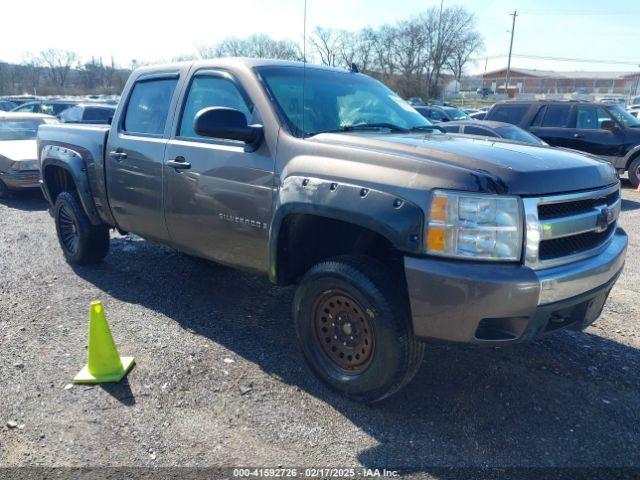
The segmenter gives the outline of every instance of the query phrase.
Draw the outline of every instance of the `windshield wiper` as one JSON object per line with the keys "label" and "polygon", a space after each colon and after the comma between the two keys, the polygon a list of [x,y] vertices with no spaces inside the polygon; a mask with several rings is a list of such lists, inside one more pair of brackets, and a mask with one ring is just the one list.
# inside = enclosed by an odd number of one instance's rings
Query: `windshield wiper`
{"label": "windshield wiper", "polygon": [[389,130],[395,132],[408,132],[411,130],[389,123],[372,123],[368,124],[344,125],[337,129],[326,130],[307,133],[308,137],[324,133],[335,133],[357,131],[370,131]]}

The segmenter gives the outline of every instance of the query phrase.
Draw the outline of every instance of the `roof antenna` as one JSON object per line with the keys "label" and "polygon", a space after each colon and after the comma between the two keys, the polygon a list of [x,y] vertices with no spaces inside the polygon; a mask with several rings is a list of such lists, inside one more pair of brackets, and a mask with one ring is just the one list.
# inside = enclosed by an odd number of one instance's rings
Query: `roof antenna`
{"label": "roof antenna", "polygon": [[350,66],[350,72],[353,73],[359,73],[359,70],[355,62],[352,62]]}
{"label": "roof antenna", "polygon": [[305,99],[306,77],[306,65],[307,61],[306,52],[306,38],[307,16],[307,0],[304,0],[303,38],[303,70],[302,93],[302,133],[304,137],[306,135],[305,124]]}

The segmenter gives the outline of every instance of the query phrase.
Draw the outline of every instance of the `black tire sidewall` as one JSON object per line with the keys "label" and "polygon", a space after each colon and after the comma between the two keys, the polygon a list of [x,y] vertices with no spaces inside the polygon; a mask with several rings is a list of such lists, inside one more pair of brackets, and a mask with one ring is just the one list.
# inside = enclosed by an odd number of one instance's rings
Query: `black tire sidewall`
{"label": "black tire sidewall", "polygon": [[[54,217],[56,226],[56,230],[61,248],[65,256],[69,262],[79,264],[86,263],[87,255],[87,249],[90,248],[91,226],[87,217],[75,196],[68,192],[62,192],[57,197],[54,209]],[[78,248],[75,253],[70,252],[65,246],[60,231],[59,212],[63,206],[72,218],[76,227],[77,234],[79,237]]]}
{"label": "black tire sidewall", "polygon": [[637,175],[636,172],[640,164],[640,156],[639,158],[634,159],[629,166],[628,170],[628,174],[629,180],[633,187],[637,188],[640,183],[640,179]]}
{"label": "black tire sidewall", "polygon": [[[331,387],[358,401],[374,401],[402,379],[406,365],[407,336],[411,334],[405,325],[406,321],[402,314],[394,315],[394,302],[389,300],[366,275],[356,270],[351,271],[356,274],[349,276],[342,269],[312,269],[305,277],[296,294],[294,302],[294,314],[298,339],[302,352],[313,370]],[[370,365],[362,373],[351,375],[340,371],[326,356],[317,342],[313,324],[313,308],[315,299],[330,289],[342,289],[360,303],[372,324],[374,337],[374,352]]]}

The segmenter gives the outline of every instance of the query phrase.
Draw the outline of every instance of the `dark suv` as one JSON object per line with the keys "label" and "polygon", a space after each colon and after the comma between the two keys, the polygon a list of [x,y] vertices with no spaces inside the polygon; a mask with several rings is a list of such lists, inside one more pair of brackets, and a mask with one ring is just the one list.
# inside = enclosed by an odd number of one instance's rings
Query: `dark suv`
{"label": "dark suv", "polygon": [[596,155],[611,162],[621,174],[628,170],[629,180],[635,188],[640,184],[640,121],[628,113],[620,105],[590,102],[568,101],[506,101],[495,104],[484,119],[514,124],[532,133],[551,145],[578,150]]}

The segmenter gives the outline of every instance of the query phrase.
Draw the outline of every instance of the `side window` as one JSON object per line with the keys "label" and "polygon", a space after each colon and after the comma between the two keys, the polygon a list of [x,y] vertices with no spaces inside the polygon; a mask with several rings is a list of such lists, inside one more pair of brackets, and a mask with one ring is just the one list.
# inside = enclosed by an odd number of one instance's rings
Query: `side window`
{"label": "side window", "polygon": [[543,119],[546,112],[546,106],[543,106],[537,113],[533,121],[532,122],[531,126],[541,126],[542,122],[542,118]]}
{"label": "side window", "polygon": [[529,109],[529,105],[499,105],[493,108],[490,120],[514,124],[518,124],[522,119]]}
{"label": "side window", "polygon": [[594,130],[601,129],[602,121],[610,121],[614,119],[603,109],[599,107],[589,106],[577,106],[576,129],[590,129]]}
{"label": "side window", "polygon": [[246,116],[248,124],[251,122],[252,110],[243,97],[234,82],[226,78],[217,76],[207,75],[194,76],[185,104],[182,116],[178,135],[182,137],[193,138],[199,137],[194,130],[194,122],[196,114],[202,109],[210,107],[226,107],[235,109],[241,111]]}
{"label": "side window", "polygon": [[428,118],[441,121],[446,118],[444,114],[440,110],[434,109],[430,109]]}
{"label": "side window", "polygon": [[548,105],[543,119],[541,125],[543,127],[551,127],[562,128],[568,126],[569,117],[571,109],[571,105]]}
{"label": "side window", "polygon": [[142,81],[136,83],[130,96],[125,114],[123,125],[123,130],[130,133],[154,134],[159,135],[163,134],[173,93],[177,84],[177,79],[172,78],[170,79],[162,79]]}
{"label": "side window", "polygon": [[467,125],[464,129],[464,133],[467,134],[474,135],[478,135],[492,137],[496,137],[498,136],[489,130],[480,127]]}
{"label": "side window", "polygon": [[460,126],[457,125],[451,126],[444,124],[446,125],[442,125],[442,127],[446,132],[451,133],[459,133],[460,131]]}
{"label": "side window", "polygon": [[101,121],[106,123],[110,116],[114,115],[113,114],[112,110],[103,108],[99,108],[87,107],[84,112],[84,117],[82,118],[86,121]]}

